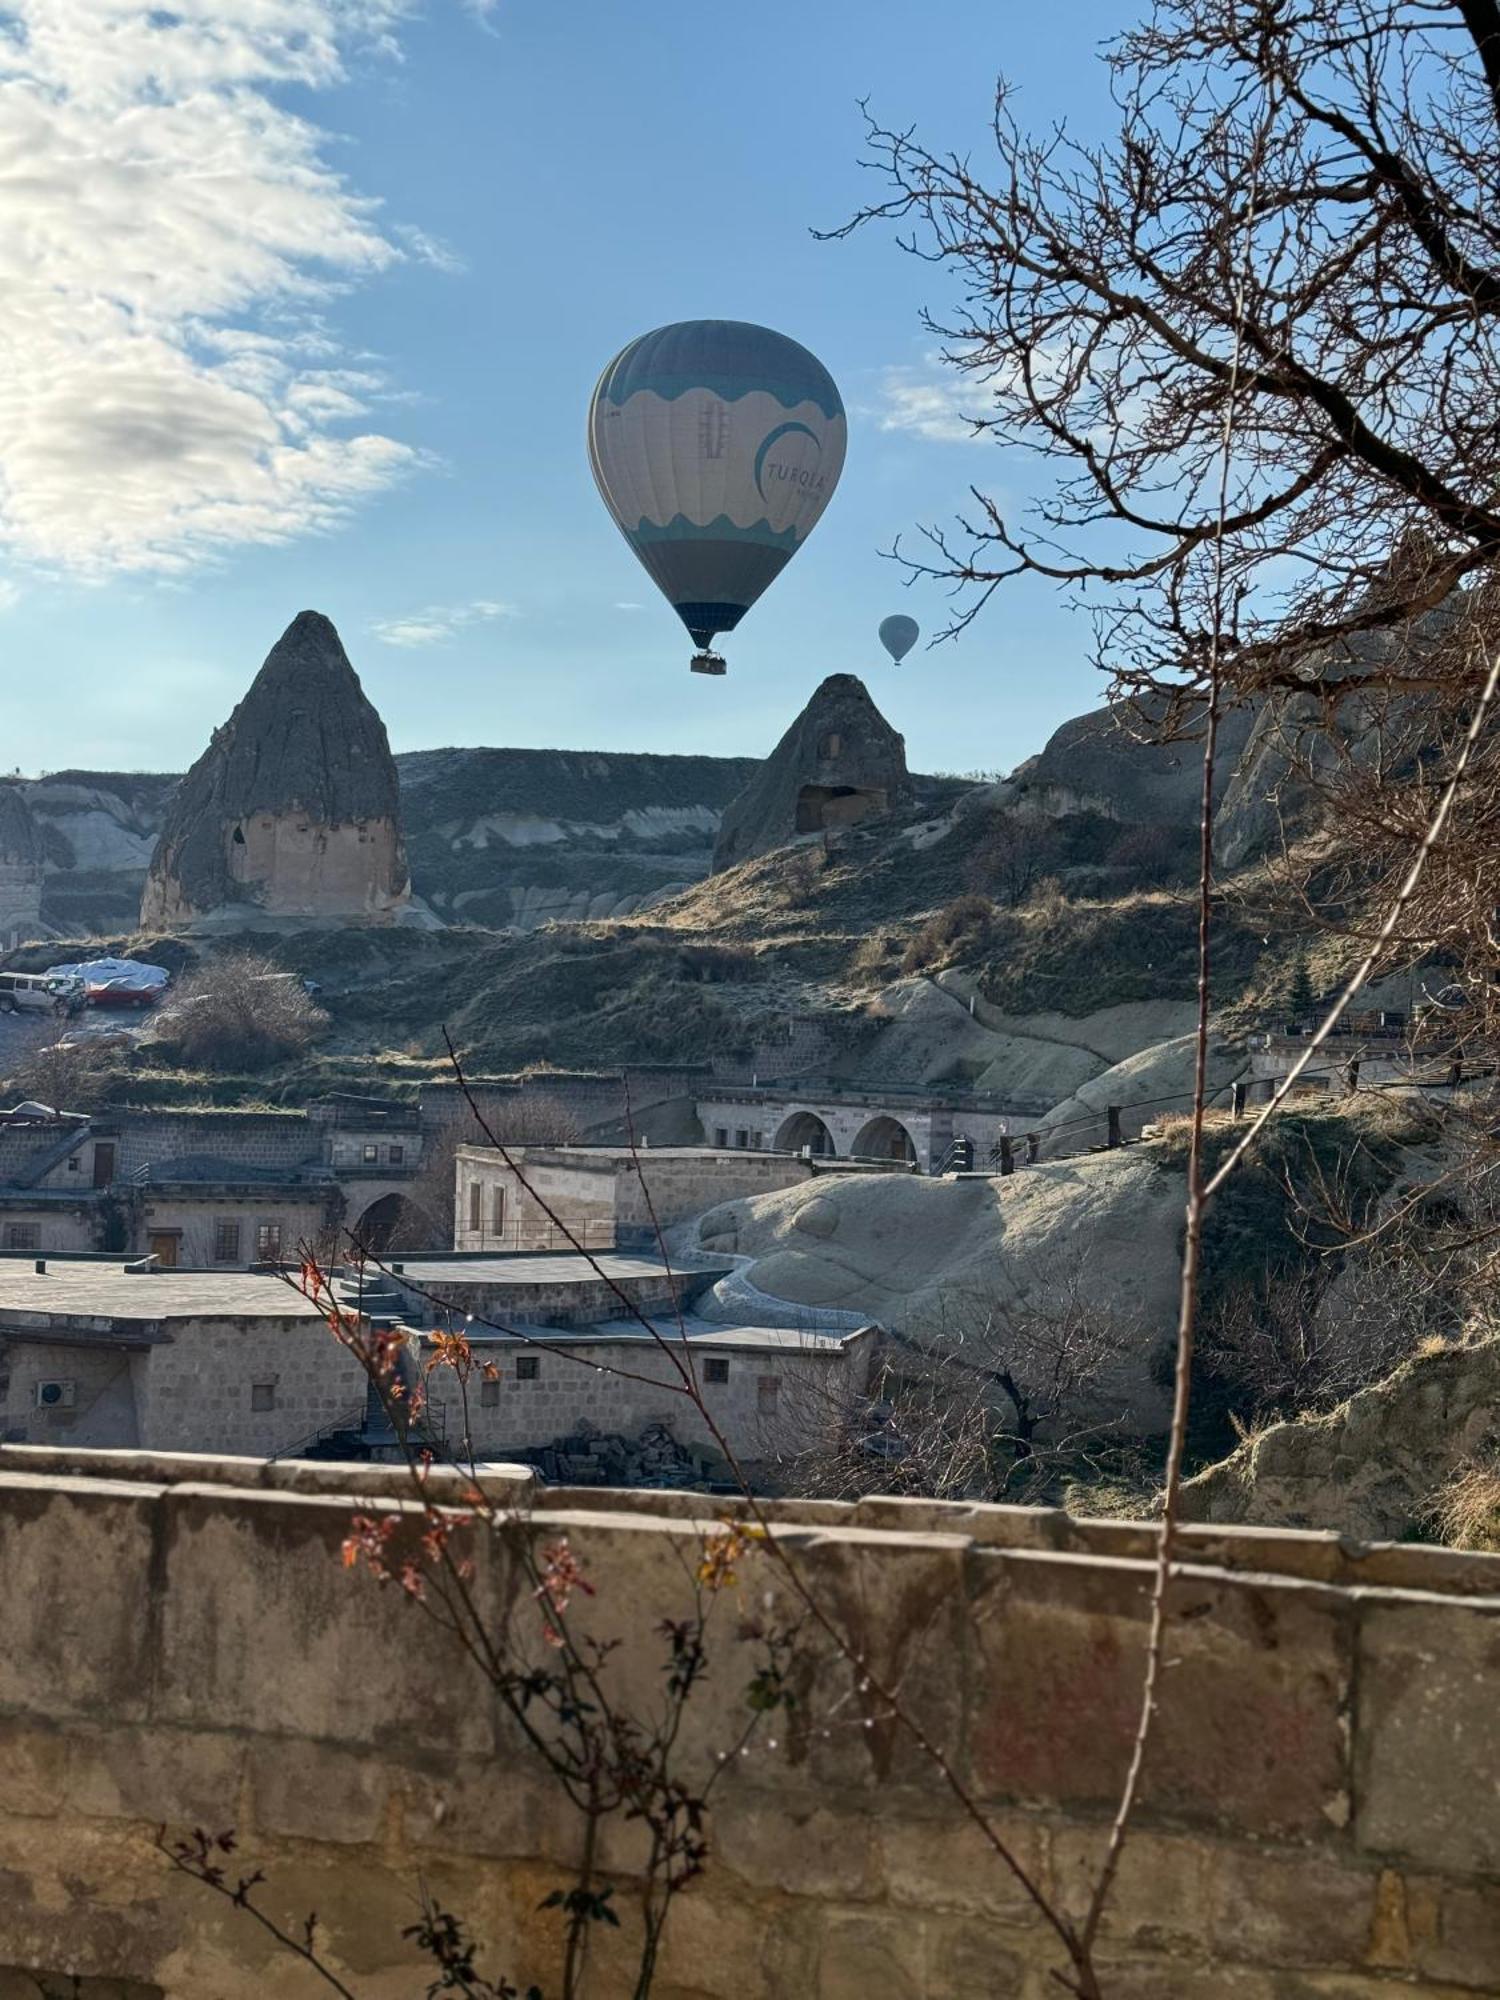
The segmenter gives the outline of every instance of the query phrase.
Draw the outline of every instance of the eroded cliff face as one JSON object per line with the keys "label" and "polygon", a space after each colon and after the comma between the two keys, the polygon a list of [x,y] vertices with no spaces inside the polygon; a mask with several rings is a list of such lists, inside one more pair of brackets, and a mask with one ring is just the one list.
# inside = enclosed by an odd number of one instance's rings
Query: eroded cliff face
{"label": "eroded cliff face", "polygon": [[399,782],[382,721],[363,691],[332,623],[317,612],[301,612],[271,651],[243,701],[187,775],[172,799],[148,873],[140,911],[143,928],[172,928],[230,912],[286,919],[392,922],[411,901],[400,816]]}
{"label": "eroded cliff face", "polygon": [[21,791],[12,784],[0,784],[0,947],[38,935],[41,928],[42,853],[39,833]]}

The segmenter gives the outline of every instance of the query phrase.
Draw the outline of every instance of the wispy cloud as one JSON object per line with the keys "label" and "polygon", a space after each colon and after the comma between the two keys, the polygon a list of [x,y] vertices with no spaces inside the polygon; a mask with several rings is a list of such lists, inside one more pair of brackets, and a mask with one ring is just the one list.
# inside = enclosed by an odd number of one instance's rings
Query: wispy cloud
{"label": "wispy cloud", "polygon": [[975,434],[972,418],[987,414],[989,398],[981,381],[946,370],[937,356],[931,356],[923,367],[895,366],[883,371],[875,404],[867,413],[874,417],[882,431],[904,433],[927,441],[947,443],[983,441],[983,433]]}
{"label": "wispy cloud", "polygon": [[466,604],[451,606],[431,606],[407,616],[374,622],[370,628],[375,637],[387,645],[412,649],[427,647],[444,643],[461,631],[474,625],[520,615],[515,606],[493,600],[474,600]]}
{"label": "wispy cloud", "polygon": [[647,608],[643,603],[635,601],[617,601],[613,607],[618,611],[629,613],[644,612]]}
{"label": "wispy cloud", "polygon": [[16,607],[22,595],[21,587],[13,580],[0,577],[0,615]]}
{"label": "wispy cloud", "polygon": [[358,61],[389,58],[405,0],[124,0],[8,0],[0,9],[0,203],[15,225],[0,233],[0,543],[16,558],[87,574],[123,570],[177,573],[236,544],[273,542],[329,526],[417,465],[420,455],[371,420],[385,388],[377,370],[349,368],[318,317],[331,295],[403,258],[444,256],[417,233],[401,234],[327,162],[325,133],[273,99],[278,86],[331,87]]}

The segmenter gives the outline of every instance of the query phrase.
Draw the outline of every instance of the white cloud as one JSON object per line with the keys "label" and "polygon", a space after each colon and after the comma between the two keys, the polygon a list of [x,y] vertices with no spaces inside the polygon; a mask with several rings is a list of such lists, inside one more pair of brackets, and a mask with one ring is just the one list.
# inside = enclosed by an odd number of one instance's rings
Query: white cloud
{"label": "white cloud", "polygon": [[642,603],[634,601],[617,601],[613,607],[618,611],[629,613],[636,613],[645,611],[647,607]]}
{"label": "white cloud", "polygon": [[478,624],[520,615],[515,606],[498,601],[481,599],[457,606],[430,606],[419,612],[402,617],[374,622],[370,629],[381,642],[392,646],[415,649],[444,643],[460,631]]}
{"label": "white cloud", "polygon": [[890,367],[882,374],[877,405],[865,414],[873,415],[882,431],[906,433],[932,442],[972,442],[976,436],[971,419],[987,414],[990,400],[982,381],[947,370],[936,356],[929,356],[925,367]]}
{"label": "white cloud", "polygon": [[349,369],[318,319],[320,305],[337,291],[407,255],[439,255],[417,235],[401,251],[369,203],[326,163],[324,133],[272,99],[274,86],[326,87],[345,77],[350,61],[389,53],[402,0],[8,0],[0,8],[0,206],[10,219],[0,237],[0,543],[14,558],[89,574],[121,569],[175,573],[234,544],[273,542],[331,525],[419,462],[419,455],[370,421],[383,384],[370,368]]}
{"label": "white cloud", "polygon": [[21,587],[12,579],[0,578],[0,615],[16,607],[22,595]]}

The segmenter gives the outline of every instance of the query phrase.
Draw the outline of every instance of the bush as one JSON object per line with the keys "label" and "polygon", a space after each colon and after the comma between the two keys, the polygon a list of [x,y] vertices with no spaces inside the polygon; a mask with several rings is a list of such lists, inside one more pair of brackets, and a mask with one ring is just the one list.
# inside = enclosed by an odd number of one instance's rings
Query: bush
{"label": "bush", "polygon": [[328,1024],[328,1016],[316,1006],[297,977],[278,968],[271,959],[249,952],[232,952],[212,959],[184,980],[159,1017],[159,1033],[186,1061],[213,1070],[256,1070],[303,1053]]}
{"label": "bush", "polygon": [[902,961],[902,972],[911,973],[949,962],[963,951],[980,948],[990,938],[996,914],[995,905],[985,896],[969,893],[960,896],[927,920],[910,941]]}
{"label": "bush", "polygon": [[60,1111],[93,1111],[106,1099],[113,1066],[112,1052],[95,1039],[79,1039],[49,1043],[29,1049],[17,1062],[7,1080],[7,1094],[15,1101],[34,1101]]}

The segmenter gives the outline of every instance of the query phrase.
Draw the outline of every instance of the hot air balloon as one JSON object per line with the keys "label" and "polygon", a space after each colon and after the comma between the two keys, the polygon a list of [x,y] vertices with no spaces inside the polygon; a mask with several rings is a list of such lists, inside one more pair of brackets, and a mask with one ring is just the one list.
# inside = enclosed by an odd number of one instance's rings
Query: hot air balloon
{"label": "hot air balloon", "polygon": [[899,664],[915,644],[919,636],[920,628],[914,619],[904,614],[895,614],[884,619],[878,629],[878,637],[895,664]]}
{"label": "hot air balloon", "polygon": [[716,634],[731,631],[800,547],[826,507],[843,468],[847,425],[839,392],[824,366],[800,344],[770,329],[737,321],[703,320],[672,324],[636,338],[605,368],[592,400],[588,429],[591,466],[603,500],[641,562],[678,614],[699,650],[691,662],[694,671],[722,675],[726,666],[710,647]]}

